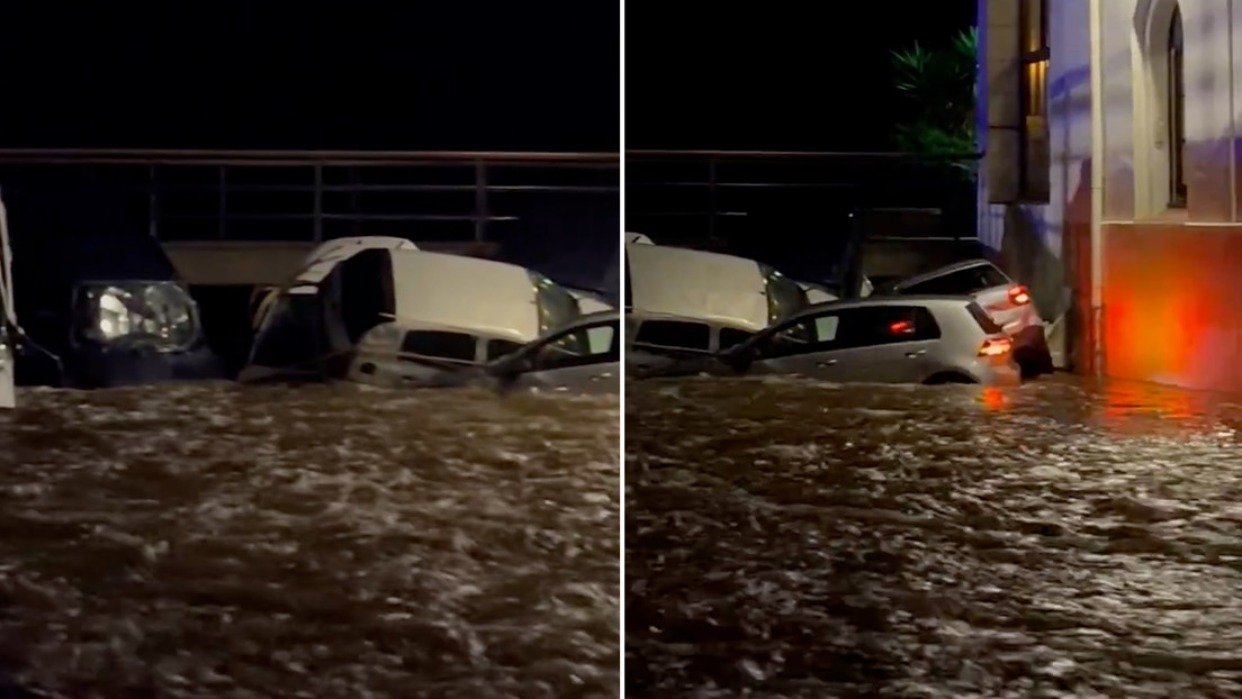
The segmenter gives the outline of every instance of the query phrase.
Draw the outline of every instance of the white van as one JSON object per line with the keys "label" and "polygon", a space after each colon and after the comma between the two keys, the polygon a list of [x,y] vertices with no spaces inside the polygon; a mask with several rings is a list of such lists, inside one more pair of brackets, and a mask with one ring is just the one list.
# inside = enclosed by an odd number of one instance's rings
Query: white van
{"label": "white van", "polygon": [[459,383],[464,369],[478,367],[515,351],[548,332],[576,320],[581,313],[578,302],[568,292],[540,274],[518,266],[485,259],[404,249],[370,248],[341,259],[315,280],[304,273],[283,290],[263,323],[241,380],[272,378],[342,378],[381,385],[438,385]]}
{"label": "white van", "polygon": [[[733,342],[740,341],[773,323],[810,305],[806,291],[796,282],[770,267],[751,259],[719,253],[643,243],[629,243],[626,248],[627,278],[627,308],[637,320],[632,345],[635,350],[663,353],[668,339],[659,343],[647,342],[646,329],[665,331],[675,326],[686,333],[678,342],[687,351],[713,352],[720,350],[719,338],[722,330],[728,329]],[[689,332],[695,323],[704,327],[705,332]]]}

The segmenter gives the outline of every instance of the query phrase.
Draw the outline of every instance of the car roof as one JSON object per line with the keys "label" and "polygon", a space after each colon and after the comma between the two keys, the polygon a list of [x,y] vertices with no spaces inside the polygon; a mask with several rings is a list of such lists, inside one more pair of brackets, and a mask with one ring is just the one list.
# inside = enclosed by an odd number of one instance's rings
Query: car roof
{"label": "car roof", "polygon": [[964,308],[975,301],[973,297],[964,295],[905,295],[903,296],[874,296],[863,299],[855,299],[814,304],[806,307],[782,320],[781,322],[790,318],[800,318],[817,314],[826,310],[842,310],[873,307],[923,305],[930,306],[951,306]]}
{"label": "car roof", "polygon": [[938,278],[956,272],[976,267],[985,266],[996,268],[994,264],[982,258],[961,261],[895,282],[890,287],[900,289],[929,280]]}

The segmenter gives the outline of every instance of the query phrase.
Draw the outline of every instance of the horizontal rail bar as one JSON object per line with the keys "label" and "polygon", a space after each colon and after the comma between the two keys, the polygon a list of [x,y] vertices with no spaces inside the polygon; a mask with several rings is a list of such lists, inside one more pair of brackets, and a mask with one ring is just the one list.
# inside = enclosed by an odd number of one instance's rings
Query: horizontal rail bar
{"label": "horizontal rail bar", "polygon": [[838,152],[792,151],[732,150],[644,150],[627,150],[625,154],[627,161],[632,158],[647,159],[720,159],[744,159],[765,160],[794,159],[806,160],[817,159],[864,159],[887,160],[982,160],[983,153],[939,154],[926,154],[903,152]]}
{"label": "horizontal rail bar", "polygon": [[[520,220],[515,216],[480,216],[464,214],[345,214],[321,213],[317,218],[324,220],[365,221],[452,221],[471,222],[475,221],[502,222]],[[240,214],[228,213],[222,217],[217,214],[165,214],[160,217],[160,221],[197,221],[206,220],[247,221],[311,221],[316,219],[316,214],[311,213],[279,214]]]}
{"label": "horizontal rail bar", "polygon": [[270,166],[307,165],[355,166],[376,165],[447,165],[480,163],[517,166],[530,164],[612,166],[620,164],[620,153],[610,153],[467,151],[399,151],[265,150],[145,149],[0,149],[0,165],[10,164],[205,165],[266,165]]}
{"label": "horizontal rail bar", "polygon": [[[298,185],[228,184],[193,184],[155,185],[161,193],[203,192],[233,192],[312,193],[318,190],[324,192],[368,193],[398,192],[474,192],[480,187],[473,184],[445,185],[374,185],[368,184],[346,185],[324,185],[317,187],[313,184]],[[565,193],[613,193],[619,191],[619,187],[600,186],[518,185],[488,185],[482,188],[493,193],[542,192]],[[132,188],[139,191],[147,191],[150,185],[136,184]]]}
{"label": "horizontal rail bar", "polygon": [[750,182],[671,181],[667,182],[635,182],[626,184],[630,188],[652,188],[659,187],[682,188],[753,189],[832,189],[859,188],[864,185],[857,183],[792,183],[778,182],[766,183]]}

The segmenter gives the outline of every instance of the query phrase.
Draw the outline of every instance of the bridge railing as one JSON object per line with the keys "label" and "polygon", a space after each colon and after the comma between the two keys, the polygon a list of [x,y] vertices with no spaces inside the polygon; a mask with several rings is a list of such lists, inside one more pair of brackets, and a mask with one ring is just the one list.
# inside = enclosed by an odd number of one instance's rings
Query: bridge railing
{"label": "bridge railing", "polygon": [[0,149],[0,185],[7,190],[39,189],[48,191],[67,181],[96,183],[124,198],[137,224],[162,241],[283,241],[314,242],[351,235],[377,234],[436,241],[492,241],[540,202],[574,198],[602,197],[614,203],[619,195],[620,157],[615,153],[456,152],[138,150],[108,149]]}
{"label": "bridge railing", "polygon": [[775,226],[801,227],[806,234],[820,237],[850,225],[850,213],[870,209],[896,209],[934,212],[947,236],[974,236],[976,200],[975,175],[979,154],[939,155],[834,152],[629,150],[626,154],[627,229],[670,242],[696,240],[711,241],[773,235]]}

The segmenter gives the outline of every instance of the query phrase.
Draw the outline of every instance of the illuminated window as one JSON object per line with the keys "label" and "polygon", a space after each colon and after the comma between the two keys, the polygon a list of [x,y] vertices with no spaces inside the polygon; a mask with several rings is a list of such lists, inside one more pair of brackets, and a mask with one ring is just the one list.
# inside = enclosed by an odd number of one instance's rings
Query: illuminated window
{"label": "illuminated window", "polygon": [[1047,0],[1022,0],[1021,27],[1022,44],[1021,67],[1021,94],[1022,114],[1020,146],[1020,197],[1026,201],[1044,203],[1049,202],[1049,182],[1050,164],[1047,98],[1047,78],[1050,52],[1049,47]]}
{"label": "illuminated window", "polygon": [[1185,120],[1185,96],[1182,22],[1179,8],[1175,7],[1170,23],[1168,41],[1168,76],[1167,93],[1168,97],[1169,159],[1169,207],[1174,208],[1185,208],[1187,193],[1184,168]]}

